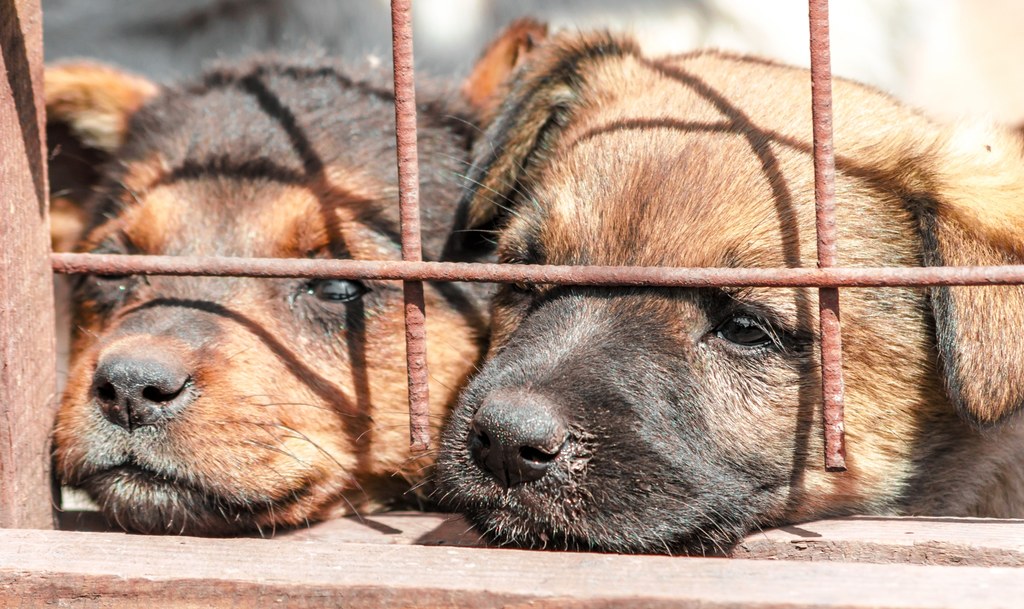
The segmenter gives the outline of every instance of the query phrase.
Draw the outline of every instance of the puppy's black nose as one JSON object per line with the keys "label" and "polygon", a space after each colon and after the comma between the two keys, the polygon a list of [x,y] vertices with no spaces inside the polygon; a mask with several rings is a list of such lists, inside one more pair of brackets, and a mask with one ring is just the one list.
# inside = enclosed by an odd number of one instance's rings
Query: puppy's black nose
{"label": "puppy's black nose", "polygon": [[524,392],[493,394],[486,398],[472,419],[468,441],[472,457],[480,467],[491,474],[505,487],[510,487],[542,478],[553,465],[567,438],[567,430],[556,413],[554,405],[542,396]]}
{"label": "puppy's black nose", "polygon": [[93,394],[106,418],[111,422],[130,431],[142,426],[155,425],[173,417],[194,400],[194,395],[190,388],[191,377],[183,362],[172,353],[156,349],[151,352],[140,354],[119,352],[106,354],[101,357],[94,374],[93,385]]}

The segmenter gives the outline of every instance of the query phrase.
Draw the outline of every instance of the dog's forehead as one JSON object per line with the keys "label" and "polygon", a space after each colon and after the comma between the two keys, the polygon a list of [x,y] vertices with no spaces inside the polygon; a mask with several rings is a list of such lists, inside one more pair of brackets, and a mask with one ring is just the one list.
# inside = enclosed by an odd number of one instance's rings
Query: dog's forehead
{"label": "dog's forehead", "polygon": [[[707,52],[655,61],[632,56],[605,58],[582,70],[577,98],[565,127],[550,143],[544,160],[521,189],[538,203],[512,222],[511,239],[534,239],[544,244],[545,258],[550,263],[768,267],[814,265],[814,186],[808,72],[755,59]],[[873,208],[892,197],[878,192],[844,164],[859,156],[869,159],[876,149],[923,119],[878,92],[847,81],[836,80],[836,148],[844,155],[838,165],[837,194],[842,200],[848,232],[872,234],[873,229],[857,229],[874,214]],[[869,105],[877,111],[866,117],[863,108]]]}
{"label": "dog's forehead", "polygon": [[[720,83],[727,61],[691,69],[630,57],[610,59],[588,69],[569,125],[560,133],[536,178],[527,185],[542,218],[519,222],[534,225],[535,238],[544,244],[547,261],[571,264],[625,264],[691,266],[783,266],[801,263],[800,248],[785,243],[802,237],[798,229],[814,196],[810,154],[777,141],[785,136],[773,125],[763,126],[765,101],[754,95],[732,91]],[[778,113],[798,115],[805,102],[782,99]]]}
{"label": "dog's forehead", "polygon": [[[301,257],[323,255],[333,257],[392,258],[397,250],[397,218],[388,212],[393,206],[394,188],[354,168],[339,166],[327,167],[318,180],[285,180],[271,174],[253,175],[190,175],[174,178],[159,170],[162,160],[155,154],[148,162],[127,164],[117,214],[93,231],[89,241],[96,244],[113,235],[121,235],[129,250],[147,254],[252,256],[263,257]],[[146,185],[154,174],[162,177]]]}
{"label": "dog's forehead", "polygon": [[599,135],[570,143],[546,167],[545,176],[534,185],[540,216],[536,238],[544,244],[546,257],[550,263],[583,264],[686,266],[780,266],[794,263],[787,241],[800,238],[798,225],[812,189],[807,172],[795,166],[791,175],[783,175],[790,163],[781,162],[769,172],[745,136],[728,133],[710,133],[672,128],[638,129],[608,129]]}
{"label": "dog's forehead", "polygon": [[[113,218],[147,253],[288,257],[315,254],[393,258],[397,250],[398,220],[391,91],[348,76],[332,66],[279,65],[271,63],[247,70],[211,71],[198,82],[167,89],[133,118],[132,129],[108,180],[111,196],[98,200],[93,218]],[[420,146],[437,154],[426,155],[421,168],[424,200],[449,198],[463,143],[432,115],[421,118]],[[447,221],[425,212],[425,226],[432,228]],[[432,252],[444,235],[425,237],[425,246]],[[350,229],[360,231],[349,245],[343,235]]]}

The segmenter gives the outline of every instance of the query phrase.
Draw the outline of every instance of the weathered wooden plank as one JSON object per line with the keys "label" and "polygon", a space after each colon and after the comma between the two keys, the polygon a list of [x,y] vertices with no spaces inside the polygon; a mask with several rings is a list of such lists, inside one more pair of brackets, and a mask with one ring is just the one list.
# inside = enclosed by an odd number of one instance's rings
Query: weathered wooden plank
{"label": "weathered wooden plank", "polygon": [[493,607],[515,605],[535,607],[595,606],[608,607],[782,607],[1017,608],[1024,597],[1024,570],[1015,568],[890,565],[627,556],[491,549],[382,544],[325,543],[321,540],[211,539],[3,529],[0,533],[0,606],[35,607],[51,606],[120,608],[145,606],[178,607],[193,603],[211,607],[287,606],[292,607]]}
{"label": "weathered wooden plank", "polygon": [[733,557],[743,558],[916,564],[929,565],[963,565],[1024,567],[1024,520],[977,519],[973,518],[900,518],[854,517],[843,519],[827,520],[767,530],[750,536],[734,549]]}
{"label": "weathered wooden plank", "polygon": [[[767,530],[750,535],[732,551],[733,558],[776,560],[795,560],[940,565],[1024,567],[1024,520],[949,518],[852,517],[843,519],[827,520]],[[393,512],[360,517],[349,517],[316,524],[308,528],[276,532],[274,538],[287,541],[312,541],[325,544],[361,543],[466,547],[485,547],[485,541],[463,518],[450,514],[409,512]],[[62,528],[79,531],[107,531],[109,528],[95,512],[68,512],[62,515]]]}
{"label": "weathered wooden plank", "polygon": [[[844,519],[826,520],[767,530],[750,535],[732,551],[733,558],[944,565],[998,566],[1024,567],[1024,520],[973,519],[969,518],[903,518],[853,517]],[[318,524],[310,528],[286,532],[281,535],[284,539],[316,540],[325,543],[386,543],[482,547],[484,543],[479,534],[463,519],[453,515],[398,512],[355,518],[346,518]]]}
{"label": "weathered wooden plank", "polygon": [[54,416],[56,385],[52,276],[49,264],[49,233],[42,91],[42,26],[39,0],[0,0],[0,55],[5,78],[0,78],[0,527],[52,528],[48,439]]}
{"label": "weathered wooden plank", "polygon": [[376,543],[462,547],[485,547],[486,543],[480,534],[463,518],[455,514],[410,512],[390,512],[360,517],[347,517],[319,523],[311,527],[279,533],[278,537],[287,540],[310,540],[325,543]]}

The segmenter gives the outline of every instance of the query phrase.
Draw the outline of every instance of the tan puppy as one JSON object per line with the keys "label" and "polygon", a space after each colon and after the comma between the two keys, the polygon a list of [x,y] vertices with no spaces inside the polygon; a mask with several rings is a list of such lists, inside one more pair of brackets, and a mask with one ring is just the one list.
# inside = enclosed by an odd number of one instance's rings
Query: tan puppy
{"label": "tan puppy", "polygon": [[[720,552],[752,529],[828,516],[865,513],[1024,517],[1024,428],[1013,415],[1024,402],[1024,287],[842,290],[848,473],[830,474],[823,471],[815,291],[807,289],[634,289],[502,286],[494,301],[490,359],[465,392],[445,432],[439,464],[440,494],[500,543],[631,552]],[[706,267],[813,267],[816,263],[809,75],[806,71],[755,58],[708,51],[654,60],[640,55],[633,40],[602,34],[566,34],[545,42],[516,74],[507,100],[479,144],[461,214],[467,229],[498,230],[497,255],[505,263]],[[849,266],[985,265],[1024,263],[1024,161],[1020,136],[994,129],[974,130],[941,125],[871,88],[837,79],[834,94],[840,265]],[[459,237],[450,247],[466,255],[473,244]]]}
{"label": "tan puppy", "polygon": [[[431,458],[409,458],[401,285],[396,281],[80,276],[74,280],[72,362],[54,434],[55,468],[63,484],[85,487],[112,521],[133,531],[214,534],[297,525],[355,510],[366,511],[414,498],[406,493],[430,472]],[[329,60],[263,57],[217,68],[183,84],[160,86],[108,67],[85,63],[54,65],[45,72],[52,184],[55,202],[54,244],[94,253],[320,258],[398,259],[400,255],[395,158],[393,97],[384,72],[365,74]],[[468,128],[489,105],[491,82],[476,75],[465,87],[466,104],[452,87],[426,84],[420,91],[419,147],[425,257],[436,258],[449,230],[473,131]],[[427,288],[431,412],[435,433],[485,343],[487,327],[480,288],[438,283]],[[515,63],[515,53],[489,53],[479,70],[491,71],[490,61]]]}

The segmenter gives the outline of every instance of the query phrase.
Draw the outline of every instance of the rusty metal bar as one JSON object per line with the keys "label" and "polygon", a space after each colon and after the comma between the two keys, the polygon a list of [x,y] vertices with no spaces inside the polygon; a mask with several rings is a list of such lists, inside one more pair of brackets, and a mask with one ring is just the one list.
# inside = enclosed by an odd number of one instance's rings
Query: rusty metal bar
{"label": "rusty metal bar", "polygon": [[[829,17],[829,0],[809,0],[810,49],[811,60],[813,142],[818,266],[823,269],[835,266],[836,262],[835,167],[833,144]],[[825,468],[829,471],[845,471],[844,402],[844,386],[842,370],[842,343],[840,329],[839,293],[837,288],[820,288],[819,293],[820,348],[822,376],[823,415],[825,447]]]}
{"label": "rusty metal bar", "polygon": [[476,263],[293,259],[180,256],[156,256],[54,253],[50,255],[54,272],[70,274],[91,273],[101,275],[235,276],[265,278],[336,278],[417,281],[453,281],[603,286],[626,286],[707,288],[712,287],[780,287],[837,288],[1024,285],[1024,265],[957,267],[844,267],[822,268],[711,268],[517,265]]}
{"label": "rusty metal bar", "polygon": [[[402,260],[411,262],[422,261],[420,225],[415,89],[413,59],[413,39],[411,9],[411,0],[392,0],[391,5],[398,177],[401,227]],[[413,451],[425,451],[429,449],[429,394],[426,349],[425,306],[423,284],[418,281],[407,280],[403,284],[410,421],[410,443]]]}

